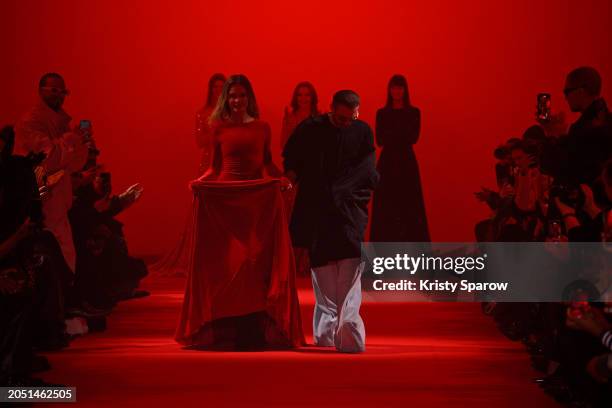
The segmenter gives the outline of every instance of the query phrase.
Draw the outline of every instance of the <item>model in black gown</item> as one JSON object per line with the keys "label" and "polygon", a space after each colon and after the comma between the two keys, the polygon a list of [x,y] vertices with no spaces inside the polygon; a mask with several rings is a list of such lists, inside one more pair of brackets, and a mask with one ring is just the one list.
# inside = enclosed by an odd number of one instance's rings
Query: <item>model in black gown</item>
{"label": "model in black gown", "polygon": [[387,105],[376,112],[376,141],[378,146],[382,148],[377,167],[380,177],[380,183],[374,194],[370,241],[378,242],[429,242],[430,238],[420,178],[419,168],[413,146],[419,140],[421,117],[419,109],[410,104],[407,83],[403,76],[397,74],[391,78],[388,87]]}

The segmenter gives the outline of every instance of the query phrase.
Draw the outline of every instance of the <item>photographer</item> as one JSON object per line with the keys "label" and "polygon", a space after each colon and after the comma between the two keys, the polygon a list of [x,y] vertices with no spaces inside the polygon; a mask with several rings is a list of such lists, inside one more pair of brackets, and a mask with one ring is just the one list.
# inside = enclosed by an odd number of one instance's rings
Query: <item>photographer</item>
{"label": "photographer", "polygon": [[547,209],[546,203],[548,190],[552,179],[539,171],[537,160],[539,146],[534,140],[513,138],[509,140],[505,145],[497,148],[494,153],[499,161],[496,166],[496,172],[499,188],[499,193],[484,188],[475,196],[480,200],[486,202],[495,213],[491,220],[481,221],[476,227],[476,233],[479,241],[521,242],[535,240],[537,233],[537,227]]}
{"label": "photographer", "polygon": [[47,73],[40,78],[38,92],[40,101],[20,119],[15,128],[16,134],[15,153],[24,155],[44,153],[45,157],[40,165],[39,184],[48,185],[48,197],[43,204],[43,210],[46,228],[51,231],[59,243],[65,260],[73,272],[75,268],[75,250],[67,214],[72,204],[71,173],[82,168],[87,158],[88,147],[84,132],[78,127],[70,129],[71,117],[62,109],[65,99],[69,92],[61,75],[54,73]]}
{"label": "photographer", "polygon": [[112,195],[111,173],[101,171],[101,167],[96,162],[97,153],[93,153],[84,169],[76,176],[80,185],[75,191],[75,202],[69,214],[77,250],[75,293],[80,311],[90,311],[98,308],[107,309],[113,306],[117,301],[136,297],[147,296],[147,292],[136,290],[140,280],[147,275],[147,269],[143,261],[130,257],[123,232],[123,225],[113,217],[132,205],[140,198],[143,188],[137,184],[132,186],[120,195]]}
{"label": "photographer", "polygon": [[[496,148],[493,154],[497,161],[495,167],[496,179],[499,193],[483,186],[479,192],[475,193],[475,195],[478,200],[487,204],[491,210],[497,210],[502,203],[502,195],[507,196],[513,192],[507,187],[513,185],[512,178],[513,171],[512,158],[510,152],[510,140],[507,143]],[[513,140],[520,140],[518,139],[510,139]]]}
{"label": "photographer", "polygon": [[594,193],[595,202],[600,205],[606,205],[610,203],[599,184],[595,183],[601,172],[603,164],[612,157],[612,118],[605,101],[601,96],[602,79],[600,75],[593,67],[580,67],[570,72],[567,76],[564,91],[566,100],[572,112],[580,112],[582,116],[571,126],[567,135],[559,135],[559,123],[555,120],[540,122],[551,137],[545,145],[541,156],[542,168],[545,173],[552,175],[555,179],[555,184],[568,191],[578,191],[579,184],[586,184]]}
{"label": "photographer", "polygon": [[551,183],[551,178],[541,173],[536,159],[537,155],[537,145],[523,140],[519,143],[515,144],[511,149],[511,154],[512,160],[515,165],[514,174],[514,189],[515,193],[514,204],[519,213],[524,216],[534,214],[538,211],[542,211],[547,198],[547,193]]}
{"label": "photographer", "polygon": [[475,227],[475,234],[478,242],[491,242],[500,240],[500,231],[512,214],[514,191],[514,168],[511,155],[511,147],[521,140],[517,138],[512,138],[505,143],[494,150],[493,154],[497,161],[495,168],[496,179],[498,192],[482,186],[480,191],[475,193],[476,199],[486,204],[493,212],[490,218],[480,221]]}

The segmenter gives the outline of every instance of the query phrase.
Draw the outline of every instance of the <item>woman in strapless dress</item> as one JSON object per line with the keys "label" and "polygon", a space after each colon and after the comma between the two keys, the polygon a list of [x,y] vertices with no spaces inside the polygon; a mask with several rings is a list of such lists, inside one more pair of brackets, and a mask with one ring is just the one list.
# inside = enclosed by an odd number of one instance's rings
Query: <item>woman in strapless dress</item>
{"label": "woman in strapless dress", "polygon": [[178,342],[192,348],[242,350],[269,348],[292,348],[304,344],[295,283],[295,266],[290,241],[281,189],[288,184],[272,161],[270,150],[271,127],[259,118],[256,101],[250,82],[243,74],[228,78],[210,121],[213,149],[212,166],[198,179],[190,184],[195,196],[193,218],[194,225],[185,295],[176,338]]}

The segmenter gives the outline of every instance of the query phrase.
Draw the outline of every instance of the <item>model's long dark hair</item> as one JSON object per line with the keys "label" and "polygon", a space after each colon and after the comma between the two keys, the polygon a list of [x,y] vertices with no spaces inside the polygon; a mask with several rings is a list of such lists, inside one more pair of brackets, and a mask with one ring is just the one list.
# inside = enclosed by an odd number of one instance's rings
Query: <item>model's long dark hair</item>
{"label": "model's long dark hair", "polygon": [[209,120],[210,123],[227,120],[230,117],[231,111],[229,104],[229,93],[232,87],[236,85],[240,85],[244,87],[247,93],[247,97],[248,101],[247,106],[247,114],[255,119],[259,119],[259,111],[252,86],[246,75],[238,74],[229,77],[225,83],[222,92],[212,113]]}
{"label": "model's long dark hair", "polygon": [[214,85],[217,81],[221,81],[225,83],[227,79],[224,74],[220,73],[214,73],[210,78],[208,82],[207,94],[205,107],[210,108],[214,108],[217,101],[213,101],[213,89]]}
{"label": "model's long dark hair", "polygon": [[411,105],[408,84],[406,79],[403,75],[397,74],[393,75],[389,81],[387,88],[387,99],[386,108],[392,108],[393,100],[391,94],[391,87],[397,86],[404,88],[403,102],[404,108],[410,107]]}
{"label": "model's long dark hair", "polygon": [[298,93],[301,88],[307,88],[310,93],[311,97],[311,102],[310,111],[311,115],[315,116],[319,113],[318,106],[318,96],[316,91],[314,87],[311,82],[306,81],[298,83],[294,89],[292,97],[291,104],[292,113],[297,112],[299,108],[298,103]]}

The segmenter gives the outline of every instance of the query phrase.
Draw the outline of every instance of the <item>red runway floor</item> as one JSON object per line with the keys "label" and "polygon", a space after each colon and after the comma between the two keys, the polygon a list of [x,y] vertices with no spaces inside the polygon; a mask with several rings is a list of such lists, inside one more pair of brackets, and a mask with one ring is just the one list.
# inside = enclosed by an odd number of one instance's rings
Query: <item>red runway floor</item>
{"label": "red runway floor", "polygon": [[[531,380],[537,373],[531,369],[528,357],[520,345],[505,339],[497,330],[491,320],[482,315],[478,304],[436,303],[365,303],[362,308],[367,331],[367,352],[360,355],[339,354],[327,349],[311,347],[289,352],[207,352],[182,350],[172,337],[182,297],[183,280],[174,278],[161,278],[144,285],[152,291],[152,297],[121,303],[109,318],[107,331],[78,339],[66,350],[48,355],[54,369],[44,375],[45,380],[77,387],[78,405],[97,407],[246,407],[479,407],[557,407]],[[312,292],[304,289],[300,293],[305,330],[311,342]]]}

